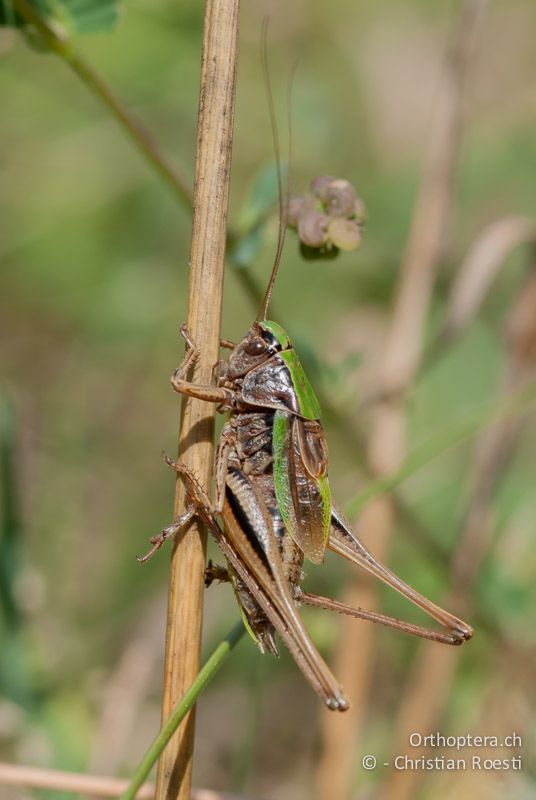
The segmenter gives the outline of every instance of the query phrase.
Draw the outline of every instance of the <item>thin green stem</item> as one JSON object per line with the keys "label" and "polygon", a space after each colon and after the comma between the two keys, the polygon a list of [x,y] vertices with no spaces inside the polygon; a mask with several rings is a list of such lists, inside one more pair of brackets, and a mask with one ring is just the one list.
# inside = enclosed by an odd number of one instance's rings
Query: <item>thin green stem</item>
{"label": "thin green stem", "polygon": [[536,382],[531,382],[521,390],[502,402],[494,404],[484,411],[480,408],[467,414],[463,418],[447,428],[440,431],[416,448],[407,456],[398,470],[373,482],[347,505],[346,511],[350,517],[354,517],[374,498],[392,490],[422,467],[435,458],[466,439],[471,437],[490,424],[521,414],[536,402]]}
{"label": "thin green stem", "polygon": [[190,687],[176,706],[150,746],[135,772],[127,790],[121,794],[119,800],[134,800],[136,794],[147,778],[152,768],[174,733],[188,712],[196,702],[211,680],[223,664],[241,638],[245,630],[241,621],[229,633],[217,647],[205,663]]}
{"label": "thin green stem", "polygon": [[28,0],[13,0],[13,5],[17,13],[39,33],[46,45],[68,64],[88,88],[107,108],[144,157],[165,182],[182,204],[190,210],[192,206],[192,195],[189,184],[163,156],[152,137],[140,122],[126,110],[103,79],[94,69],[76,50],[68,39],[61,35],[46,22]]}
{"label": "thin green stem", "polygon": [[15,465],[17,430],[16,416],[10,398],[0,391],[0,497],[2,501],[0,515],[0,609],[9,633],[15,635],[18,631],[22,621],[21,612],[16,600],[15,583],[21,560],[21,519],[20,502]]}

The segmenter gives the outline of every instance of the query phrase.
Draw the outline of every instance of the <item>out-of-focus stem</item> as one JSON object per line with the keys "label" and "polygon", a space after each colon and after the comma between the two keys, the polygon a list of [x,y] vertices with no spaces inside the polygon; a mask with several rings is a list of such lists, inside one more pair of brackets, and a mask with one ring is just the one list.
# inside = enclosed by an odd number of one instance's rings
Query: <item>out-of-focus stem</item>
{"label": "out-of-focus stem", "polygon": [[[370,432],[367,444],[367,459],[372,473],[380,478],[397,471],[404,456],[406,432],[406,397],[418,368],[423,348],[425,328],[437,267],[440,262],[452,212],[456,170],[458,161],[465,80],[476,23],[485,4],[485,0],[466,0],[452,34],[417,199],[405,254],[403,260],[384,352],[379,367],[379,397],[372,411]],[[342,620],[339,643],[335,658],[343,674],[357,676],[346,688],[352,704],[350,711],[339,720],[324,714],[324,749],[319,768],[318,778],[321,800],[345,800],[349,795],[361,726],[371,692],[372,660],[376,637],[373,626],[359,626],[350,620]],[[391,497],[383,496],[372,501],[361,515],[360,528],[371,544],[376,557],[385,561],[394,524],[395,510]],[[361,589],[351,583],[348,588],[349,602],[374,610],[376,603],[376,588],[368,581],[361,581]]]}
{"label": "out-of-focus stem", "polygon": [[[472,492],[460,531],[460,540],[452,561],[451,574],[451,590],[445,599],[445,604],[457,614],[470,617],[472,610],[474,584],[484,557],[490,545],[494,528],[492,501],[496,488],[505,475],[522,433],[524,420],[522,415],[502,421],[482,434],[477,444],[474,457]],[[394,752],[401,755],[406,751],[410,731],[437,731],[459,661],[445,648],[433,648],[423,645],[420,650],[409,678],[404,697],[395,724]],[[499,392],[504,401],[512,397],[534,382],[536,374],[536,264],[534,264],[510,312],[506,340],[507,356]],[[422,776],[416,771],[392,771],[380,796],[382,800],[410,800],[417,795]],[[425,749],[411,747],[413,759],[426,754]],[[503,649],[504,643],[497,642],[497,647]]]}
{"label": "out-of-focus stem", "polygon": [[[106,776],[85,774],[49,769],[38,768],[25,765],[18,765],[0,762],[0,785],[16,786],[72,793],[81,796],[91,795],[96,797],[111,798],[117,798],[127,785],[127,781]],[[202,789],[192,789],[191,800],[247,800],[237,795]],[[153,800],[155,788],[153,784],[145,784],[137,791],[136,800]]]}
{"label": "out-of-focus stem", "polygon": [[405,480],[438,456],[495,423],[504,423],[521,415],[536,402],[536,381],[531,381],[526,385],[520,386],[518,390],[491,402],[488,407],[479,407],[474,411],[453,422],[446,428],[437,432],[407,455],[396,470],[391,474],[374,480],[346,506],[346,513],[352,517],[359,513],[372,500],[390,492]]}
{"label": "out-of-focus stem", "polygon": [[165,182],[180,202],[188,208],[192,206],[192,197],[189,184],[163,156],[150,134],[145,128],[122,104],[105,81],[85,59],[79,54],[70,41],[55,30],[41,16],[28,0],[12,0],[13,6],[22,19],[35,28],[49,48],[65,61],[94,95],[103,103],[144,157]]}
{"label": "out-of-focus stem", "polygon": [[0,391],[0,497],[1,501],[0,522],[0,610],[6,626],[6,635],[16,635],[21,625],[21,613],[15,597],[14,584],[20,560],[21,517],[15,463],[17,428],[15,411],[9,397]]}

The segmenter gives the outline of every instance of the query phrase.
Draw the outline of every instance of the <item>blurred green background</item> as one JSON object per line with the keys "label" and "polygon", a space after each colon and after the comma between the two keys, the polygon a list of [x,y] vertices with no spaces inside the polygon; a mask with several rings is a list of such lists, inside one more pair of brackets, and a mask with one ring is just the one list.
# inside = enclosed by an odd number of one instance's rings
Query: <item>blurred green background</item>
{"label": "blurred green background", "polygon": [[[0,214],[1,435],[3,521],[1,547],[0,758],[17,763],[128,776],[158,729],[169,551],[163,552],[142,569],[134,559],[172,515],[173,478],[159,460],[160,450],[175,451],[180,402],[167,379],[182,356],[178,325],[186,316],[190,215],[147,164],[110,115],[57,56],[32,49],[18,31],[0,29]],[[452,1],[245,2],[242,13],[230,222],[235,227],[246,212],[252,187],[273,156],[259,60],[260,26],[265,13],[271,14],[269,49],[278,116],[284,131],[286,83],[296,57],[299,61],[293,92],[293,186],[301,192],[316,174],[329,173],[352,180],[367,205],[368,221],[362,249],[328,262],[305,262],[290,233],[273,305],[301,351],[312,377],[338,413],[354,419],[366,435],[371,388],[387,327],[438,93],[446,43],[461,5]],[[457,671],[438,730],[453,734],[520,732],[523,738],[523,771],[476,773],[427,771],[411,790],[413,797],[534,797],[534,635],[535,419],[529,413],[492,495],[492,542],[479,569],[468,616],[478,630],[473,642],[456,653]],[[536,6],[532,0],[491,0],[484,11],[468,72],[463,134],[452,222],[429,316],[430,341],[441,325],[451,284],[471,243],[487,224],[508,214],[536,215]],[[326,755],[319,730],[325,712],[287,654],[274,661],[244,641],[199,703],[194,784],[277,800],[314,797],[317,765]],[[113,31],[73,39],[123,102],[146,126],[189,183],[193,178],[202,3],[130,0]],[[526,280],[529,250],[521,246],[508,259],[477,317],[451,347],[441,349],[418,376],[408,399],[409,450],[497,396],[505,363],[504,323]],[[387,768],[363,772],[360,757],[370,751],[382,762],[392,757],[394,719],[400,714],[419,643],[389,630],[380,632],[365,717],[350,769],[348,797],[389,797]],[[398,492],[435,545],[454,554],[474,475],[475,437],[446,451],[399,486]],[[451,586],[447,560],[432,558],[398,522],[389,566],[438,602]],[[358,455],[329,413],[326,420],[334,495],[343,506],[368,484]],[[239,273],[227,269],[222,334],[237,340],[250,325],[255,311]],[[205,650],[209,652],[239,616],[231,590],[216,585],[206,593]],[[349,572],[332,557],[323,569],[309,568],[308,587],[341,598]],[[307,626],[327,659],[336,642],[340,620],[320,611],[305,611]],[[278,225],[274,214],[263,227],[251,274],[260,285],[268,278]],[[404,601],[382,592],[382,607],[401,618],[410,614]],[[17,799],[60,794],[0,788],[1,797]],[[479,630],[478,613],[494,624]]]}

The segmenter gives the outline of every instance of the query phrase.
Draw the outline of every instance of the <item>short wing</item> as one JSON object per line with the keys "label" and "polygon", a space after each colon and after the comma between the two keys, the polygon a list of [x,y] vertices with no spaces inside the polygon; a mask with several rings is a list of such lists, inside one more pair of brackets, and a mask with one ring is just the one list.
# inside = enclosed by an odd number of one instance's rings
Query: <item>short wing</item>
{"label": "short wing", "polygon": [[331,520],[331,498],[327,472],[327,450],[322,426],[318,420],[308,420],[276,410],[273,428],[273,465],[275,492],[279,511],[288,532],[309,560],[317,564],[322,563],[329,535]]}

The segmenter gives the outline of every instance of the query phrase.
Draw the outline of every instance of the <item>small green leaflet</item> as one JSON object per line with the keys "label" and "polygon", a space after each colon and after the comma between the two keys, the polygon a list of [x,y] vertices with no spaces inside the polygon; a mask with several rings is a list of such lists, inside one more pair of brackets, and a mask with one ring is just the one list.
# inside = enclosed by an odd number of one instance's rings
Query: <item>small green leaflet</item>
{"label": "small green leaflet", "polygon": [[[119,18],[119,0],[27,0],[46,22],[61,26],[68,35],[81,34],[87,34],[108,31],[114,28]],[[26,24],[15,11],[12,0],[0,0],[0,26],[4,26],[24,28]]]}
{"label": "small green leaflet", "polygon": [[235,241],[231,242],[228,254],[231,263],[238,268],[249,267],[256,259],[261,249],[265,226],[278,201],[277,176],[276,166],[272,162],[260,169],[255,175],[249,192],[238,214],[237,222],[235,227],[237,234]]}
{"label": "small green leaflet", "polygon": [[[240,231],[247,231],[268,217],[278,202],[277,169],[275,163],[271,162],[259,170],[254,177],[252,184],[245,201],[239,212],[237,226]],[[282,179],[285,180],[286,170],[286,165],[282,164]]]}

